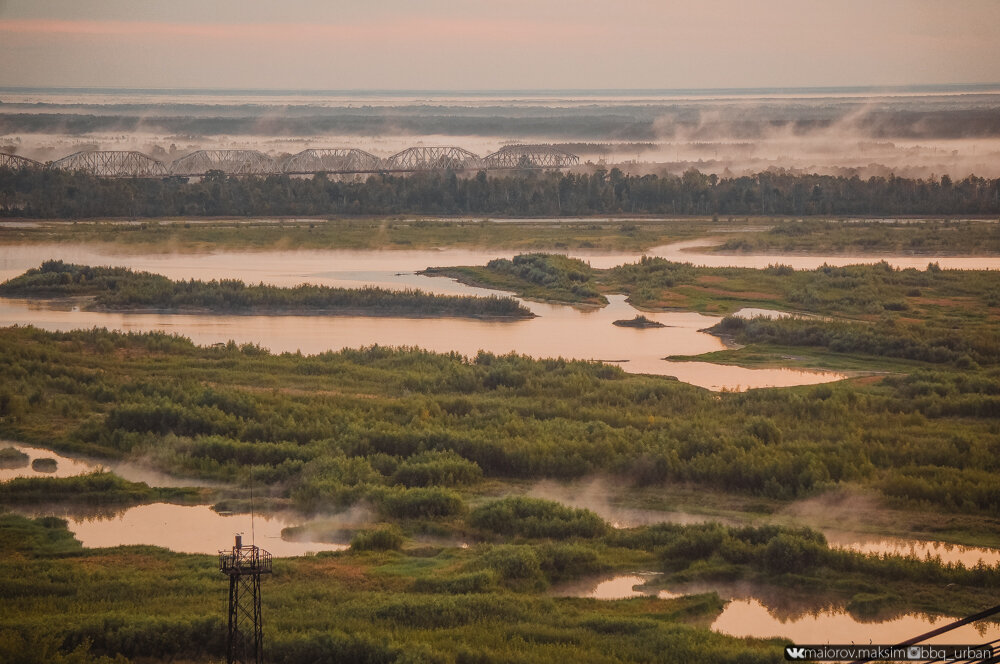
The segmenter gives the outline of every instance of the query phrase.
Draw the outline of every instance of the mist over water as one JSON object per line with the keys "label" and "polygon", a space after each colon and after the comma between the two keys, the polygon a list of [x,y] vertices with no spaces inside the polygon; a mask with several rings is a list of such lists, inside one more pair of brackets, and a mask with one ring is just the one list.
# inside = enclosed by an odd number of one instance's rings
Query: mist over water
{"label": "mist over water", "polygon": [[590,169],[599,164],[618,165],[633,173],[680,173],[689,168],[729,177],[776,169],[849,176],[954,177],[1000,177],[1000,87],[976,86],[887,89],[667,91],[377,92],[242,91],[0,90],[0,149],[47,162],[81,149],[139,150],[166,162],[202,148],[258,149],[278,158],[311,147],[357,147],[384,157],[415,145],[458,145],[483,156],[511,143],[551,143],[578,154]]}

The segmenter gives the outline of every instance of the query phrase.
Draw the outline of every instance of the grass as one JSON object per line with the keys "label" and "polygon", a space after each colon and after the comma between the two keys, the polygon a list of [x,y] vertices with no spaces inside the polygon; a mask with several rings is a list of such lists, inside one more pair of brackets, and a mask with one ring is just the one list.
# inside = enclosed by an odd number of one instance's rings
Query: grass
{"label": "grass", "polygon": [[723,253],[800,253],[936,255],[992,256],[1000,255],[1000,225],[994,220],[983,221],[965,220],[897,220],[893,222],[852,222],[810,219],[783,221],[763,232],[741,233],[732,236],[711,250]]}
{"label": "grass", "polygon": [[828,370],[845,372],[851,375],[867,375],[885,373],[905,373],[923,367],[925,363],[917,361],[853,353],[833,353],[825,349],[799,346],[784,346],[760,343],[754,343],[737,349],[714,351],[698,355],[673,355],[663,358],[672,361],[694,361],[754,368],[770,368],[779,367]]}
{"label": "grass", "polygon": [[[545,662],[557,653],[581,662],[646,662],[651,643],[661,649],[660,661],[779,662],[783,640],[734,639],[708,630],[725,605],[715,592],[672,599],[649,597],[615,601],[548,597],[545,591],[552,583],[611,570],[661,569],[667,574],[658,583],[756,584],[762,597],[806,595],[811,604],[840,607],[872,621],[918,610],[933,615],[964,615],[972,607],[989,606],[997,584],[996,571],[971,572],[930,562],[883,559],[827,549],[815,532],[789,529],[657,526],[613,531],[602,537],[559,542],[533,538],[461,548],[405,545],[401,551],[351,550],[274,561],[274,573],[264,579],[265,648],[271,661],[294,663],[315,661],[316,656],[391,662],[488,661]],[[0,514],[0,584],[6,601],[0,606],[0,654],[11,661],[31,661],[31,649],[44,642],[50,662],[80,647],[74,662],[95,663],[105,656],[199,662],[217,661],[224,647],[224,605],[226,586],[214,556],[177,554],[149,545],[84,550],[68,533],[64,520]]]}
{"label": "grass", "polygon": [[[500,222],[482,219],[415,218],[407,216],[369,219],[275,219],[182,221],[165,219],[126,224],[106,221],[38,222],[37,226],[14,227],[0,223],[0,244],[83,242],[110,244],[150,253],[197,252],[223,248],[233,250],[317,249],[391,250],[396,249],[435,249],[443,246],[475,249],[540,250],[607,250],[636,251],[713,232],[721,225],[708,219],[675,220],[665,219],[631,220],[600,219]],[[742,227],[741,222],[730,222],[726,227]]]}

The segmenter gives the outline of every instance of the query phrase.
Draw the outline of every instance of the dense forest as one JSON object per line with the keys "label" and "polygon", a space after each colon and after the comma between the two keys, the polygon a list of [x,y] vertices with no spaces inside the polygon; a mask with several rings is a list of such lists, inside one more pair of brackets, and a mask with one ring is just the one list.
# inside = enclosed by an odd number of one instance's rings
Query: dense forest
{"label": "dense forest", "polygon": [[232,177],[213,171],[198,181],[172,177],[160,179],[106,179],[55,170],[0,170],[0,216],[50,218],[209,216],[430,214],[484,214],[514,216],[570,216],[600,214],[741,215],[994,215],[1000,212],[1000,181],[970,176],[957,182],[944,175],[939,179],[871,178],[795,174],[782,171],[762,172],[752,176],[721,178],[690,170],[681,175],[631,175],[616,169],[597,168],[593,173],[517,171],[509,174],[488,176],[484,170],[469,178],[450,172],[414,174],[410,176],[374,175],[358,182],[336,181],[322,174],[308,179],[278,175],[263,177]]}
{"label": "dense forest", "polygon": [[490,295],[485,297],[436,295],[418,290],[397,291],[373,287],[350,289],[319,286],[305,284],[290,288],[261,284],[248,286],[239,280],[190,280],[174,281],[159,275],[122,268],[96,267],[68,264],[61,261],[46,261],[39,267],[0,285],[0,297],[49,298],[88,296],[93,298],[92,309],[106,311],[153,310],[173,312],[268,314],[338,314],[396,316],[440,316],[490,318],[529,318],[535,315],[513,298]]}
{"label": "dense forest", "polygon": [[404,135],[519,136],[547,142],[554,138],[575,142],[580,148],[595,140],[654,141],[668,139],[708,141],[756,140],[769,138],[779,127],[803,138],[848,125],[860,140],[994,137],[1000,134],[1000,120],[993,108],[971,101],[953,106],[890,97],[851,102],[843,99],[835,104],[810,104],[801,99],[757,101],[751,114],[741,104],[683,101],[630,104],[609,98],[580,105],[519,104],[516,111],[500,100],[490,104],[444,103],[357,107],[303,103],[286,105],[222,103],[87,103],[81,104],[5,102],[6,112],[0,115],[0,135],[35,134],[151,133],[175,136],[251,136],[312,137],[320,135],[371,137]]}

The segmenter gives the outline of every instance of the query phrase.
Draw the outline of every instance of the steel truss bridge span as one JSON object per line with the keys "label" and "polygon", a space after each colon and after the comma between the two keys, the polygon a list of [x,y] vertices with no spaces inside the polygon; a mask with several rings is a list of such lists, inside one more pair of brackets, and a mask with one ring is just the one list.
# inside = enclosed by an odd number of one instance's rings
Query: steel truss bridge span
{"label": "steel truss bridge span", "polygon": [[483,161],[478,155],[458,147],[440,146],[436,147],[411,147],[389,157],[383,162],[383,171],[402,171],[407,172],[418,171],[482,169],[484,165]]}
{"label": "steel truss bridge span", "polygon": [[353,173],[376,172],[380,170],[381,160],[377,157],[363,150],[351,148],[331,148],[329,149],[307,149],[286,159],[280,167],[283,172],[291,174],[307,174],[320,172],[339,173]]}
{"label": "steel truss bridge span", "polygon": [[0,153],[0,168],[8,168],[16,170],[23,169],[37,169],[45,167],[40,162],[21,156],[3,153]]}
{"label": "steel truss bridge span", "polygon": [[280,172],[275,161],[263,153],[255,150],[199,150],[173,161],[170,165],[170,174],[181,176],[204,176],[210,171],[220,171],[228,175],[266,175]]}
{"label": "steel truss bridge span", "polygon": [[560,168],[578,165],[581,160],[578,156],[549,145],[509,145],[485,157],[483,161],[487,168],[502,169],[527,168]]}
{"label": "steel truss bridge span", "polygon": [[134,151],[81,151],[62,158],[50,164],[48,168],[72,171],[82,171],[100,177],[156,177],[169,175],[167,169],[163,163],[140,152]]}
{"label": "steel truss bridge span", "polygon": [[257,150],[198,150],[167,164],[139,152],[131,151],[80,151],[46,165],[15,155],[0,154],[0,167],[19,168],[48,168],[83,172],[102,177],[121,178],[177,176],[182,177],[201,177],[215,171],[228,175],[265,175],[286,174],[305,175],[318,173],[345,174],[401,173],[475,170],[564,168],[580,164],[579,157],[549,145],[509,145],[483,158],[465,149],[453,146],[424,146],[408,148],[384,159],[357,148],[312,148],[278,161]]}

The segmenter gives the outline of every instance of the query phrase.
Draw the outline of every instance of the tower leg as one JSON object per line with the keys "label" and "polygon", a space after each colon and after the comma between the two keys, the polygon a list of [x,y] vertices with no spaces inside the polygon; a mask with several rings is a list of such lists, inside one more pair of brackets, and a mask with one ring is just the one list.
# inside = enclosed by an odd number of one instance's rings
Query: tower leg
{"label": "tower leg", "polygon": [[227,649],[227,664],[263,664],[263,646],[261,604],[261,583],[260,574],[234,574],[230,576]]}

